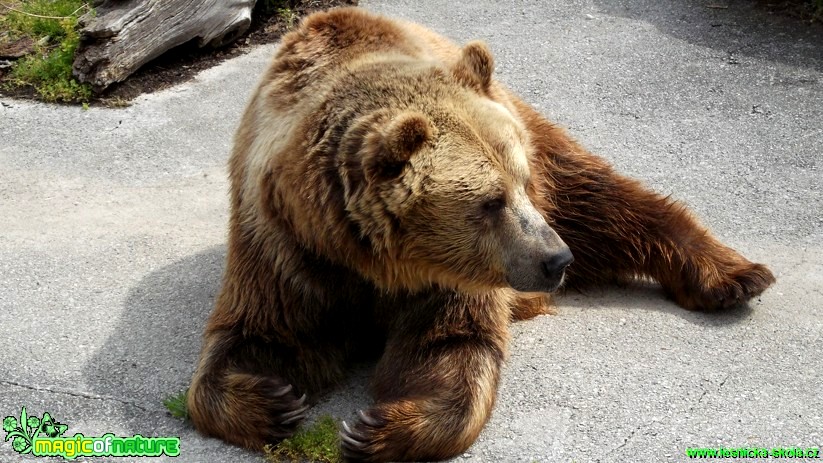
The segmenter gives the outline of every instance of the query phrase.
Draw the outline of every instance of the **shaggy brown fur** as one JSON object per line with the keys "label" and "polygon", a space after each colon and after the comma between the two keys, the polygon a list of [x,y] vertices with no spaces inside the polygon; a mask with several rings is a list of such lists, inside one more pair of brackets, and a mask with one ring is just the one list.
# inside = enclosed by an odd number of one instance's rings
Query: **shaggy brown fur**
{"label": "shaggy brown fur", "polygon": [[223,287],[205,331],[201,358],[190,389],[188,407],[197,430],[255,450],[292,434],[313,399],[342,379],[348,361],[362,353],[383,351],[373,379],[374,406],[340,431],[345,456],[369,461],[446,459],[471,446],[494,406],[500,368],[506,354],[509,320],[528,318],[551,311],[548,293],[560,284],[570,248],[576,260],[567,273],[567,286],[578,287],[643,277],[657,280],[680,306],[696,310],[712,310],[747,301],[775,281],[769,270],[716,241],[683,206],[615,173],[607,163],[580,147],[561,130],[492,79],[493,59],[484,44],[475,41],[461,49],[418,25],[388,20],[351,8],[313,15],[287,36],[252,99],[239,127],[230,164],[232,195],[228,257]]}

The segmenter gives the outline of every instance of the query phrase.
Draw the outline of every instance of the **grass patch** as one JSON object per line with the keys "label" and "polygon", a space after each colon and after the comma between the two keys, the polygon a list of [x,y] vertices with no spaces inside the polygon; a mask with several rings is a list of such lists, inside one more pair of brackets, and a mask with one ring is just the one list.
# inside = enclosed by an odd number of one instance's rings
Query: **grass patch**
{"label": "grass patch", "polygon": [[51,102],[88,102],[92,95],[91,86],[79,83],[72,75],[72,66],[76,49],[79,43],[79,35],[77,31],[77,19],[89,10],[89,4],[83,0],[30,0],[25,2],[18,0],[5,0],[0,7],[0,31],[8,41],[30,38],[35,43],[33,52],[17,61],[3,83],[4,87],[29,87],[34,89],[43,100]]}
{"label": "grass patch", "polygon": [[[273,446],[266,446],[265,451],[266,460],[274,463],[285,462],[301,462],[306,461],[326,463],[342,463],[342,456],[339,443],[337,423],[330,415],[323,415],[311,427],[305,428],[301,427],[292,437],[284,440]],[[172,416],[182,420],[188,420],[187,397],[188,389],[177,394],[172,395],[163,400],[163,404],[168,410]]]}
{"label": "grass patch", "polygon": [[271,15],[277,13],[282,9],[293,9],[295,1],[291,0],[259,0],[255,8],[265,14]]}
{"label": "grass patch", "polygon": [[188,389],[187,389],[177,394],[170,396],[163,400],[163,404],[174,417],[183,420],[188,420],[189,416],[187,408],[187,397]]}
{"label": "grass patch", "polygon": [[282,20],[287,29],[292,29],[299,19],[299,15],[296,9],[296,4],[300,2],[293,0],[260,0],[255,8],[258,11],[264,15],[269,16],[276,16]]}
{"label": "grass patch", "polygon": [[267,461],[274,462],[298,462],[307,461],[327,463],[337,463],[342,462],[342,456],[339,445],[338,430],[336,422],[331,416],[326,415],[321,417],[310,428],[302,428],[292,437],[284,440],[275,446],[267,446],[265,452]]}
{"label": "grass patch", "polygon": [[[339,443],[337,423],[330,415],[323,415],[311,427],[305,428],[301,427],[292,437],[284,440],[273,446],[266,446],[265,451],[266,460],[273,463],[286,462],[301,462],[306,461],[326,463],[342,463],[342,456]],[[173,417],[183,420],[188,420],[189,416],[187,408],[187,398],[188,388],[180,393],[172,395],[163,400],[163,404]]]}
{"label": "grass patch", "polygon": [[292,29],[296,24],[299,17],[297,13],[294,9],[287,7],[279,8],[277,11],[278,16],[284,21],[288,29]]}

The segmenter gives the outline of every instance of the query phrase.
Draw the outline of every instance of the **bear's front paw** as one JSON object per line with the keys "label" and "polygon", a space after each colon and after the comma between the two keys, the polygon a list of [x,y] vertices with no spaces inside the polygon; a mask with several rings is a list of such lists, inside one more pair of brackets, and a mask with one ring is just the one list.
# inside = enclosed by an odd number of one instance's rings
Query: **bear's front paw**
{"label": "bear's front paw", "polygon": [[375,417],[370,412],[358,411],[359,419],[354,425],[350,426],[344,421],[342,423],[340,433],[342,452],[347,461],[383,461],[379,456],[380,451],[386,446],[380,442],[380,436],[386,424],[386,419]]}
{"label": "bear's front paw", "polygon": [[726,269],[703,273],[693,288],[676,292],[672,295],[676,302],[687,309],[708,311],[729,308],[745,302],[759,295],[776,281],[771,271],[764,265],[746,261]]}
{"label": "bear's front paw", "polygon": [[343,455],[347,461],[383,462],[390,461],[438,461],[451,458],[463,452],[473,443],[486,419],[473,419],[476,415],[454,403],[423,399],[421,400],[401,400],[380,403],[366,411],[358,411],[359,419],[351,426],[344,421],[341,425],[340,436]]}
{"label": "bear's front paw", "polygon": [[229,394],[225,401],[224,414],[220,417],[222,429],[217,435],[231,442],[249,448],[261,450],[267,445],[275,443],[292,436],[296,431],[299,424],[303,421],[310,406],[305,395],[299,396],[291,385],[279,378],[245,375],[246,383],[242,390],[236,390]]}
{"label": "bear's front paw", "polygon": [[221,438],[232,444],[255,450],[263,450],[266,445],[277,442],[294,434],[300,421],[304,419],[309,406],[305,395],[299,397],[292,386],[280,378],[237,372],[231,372],[222,377],[220,381],[201,381],[190,388],[188,408],[194,426],[205,435]]}

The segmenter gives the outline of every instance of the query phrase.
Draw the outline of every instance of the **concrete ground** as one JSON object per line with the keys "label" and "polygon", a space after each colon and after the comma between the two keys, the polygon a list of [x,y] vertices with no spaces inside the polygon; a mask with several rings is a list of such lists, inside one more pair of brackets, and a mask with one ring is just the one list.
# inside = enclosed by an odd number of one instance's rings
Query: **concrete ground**
{"label": "concrete ground", "polygon": [[[768,15],[746,0],[714,2],[729,8],[708,8],[705,1],[611,0],[446,2],[431,0],[362,0],[365,8],[421,22],[461,42],[482,37],[497,55],[497,76],[621,170],[685,201],[725,241],[774,270],[779,282],[747,307],[710,315],[686,312],[666,300],[655,286],[566,295],[560,302],[560,313],[515,325],[512,350],[493,417],[477,443],[459,461],[643,462],[684,461],[686,447],[823,447],[823,261],[823,199],[820,166],[823,137],[823,29]],[[0,98],[0,416],[18,415],[23,404],[35,415],[47,411],[70,428],[67,434],[176,435],[182,439],[181,462],[257,462],[261,457],[203,437],[167,414],[160,400],[186,387],[199,349],[200,333],[218,287],[225,251],[227,208],[225,164],[238,115],[274,47],[266,46],[200,74],[194,81],[140,99],[126,109],[78,109]],[[367,402],[365,368],[317,409],[346,420]],[[8,443],[0,443],[0,462],[31,461],[16,455]]]}

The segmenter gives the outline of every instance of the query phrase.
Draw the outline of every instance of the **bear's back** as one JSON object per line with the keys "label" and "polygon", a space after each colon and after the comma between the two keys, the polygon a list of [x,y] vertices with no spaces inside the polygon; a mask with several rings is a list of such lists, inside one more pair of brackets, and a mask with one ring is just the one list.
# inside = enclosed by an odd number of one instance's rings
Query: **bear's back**
{"label": "bear's back", "polygon": [[419,41],[397,22],[373,15],[356,8],[344,8],[311,15],[295,30],[285,35],[271,65],[262,79],[266,86],[266,94],[272,101],[285,104],[289,101],[298,101],[322,91],[348,66],[374,55],[383,59],[402,58],[426,59],[428,54]]}

